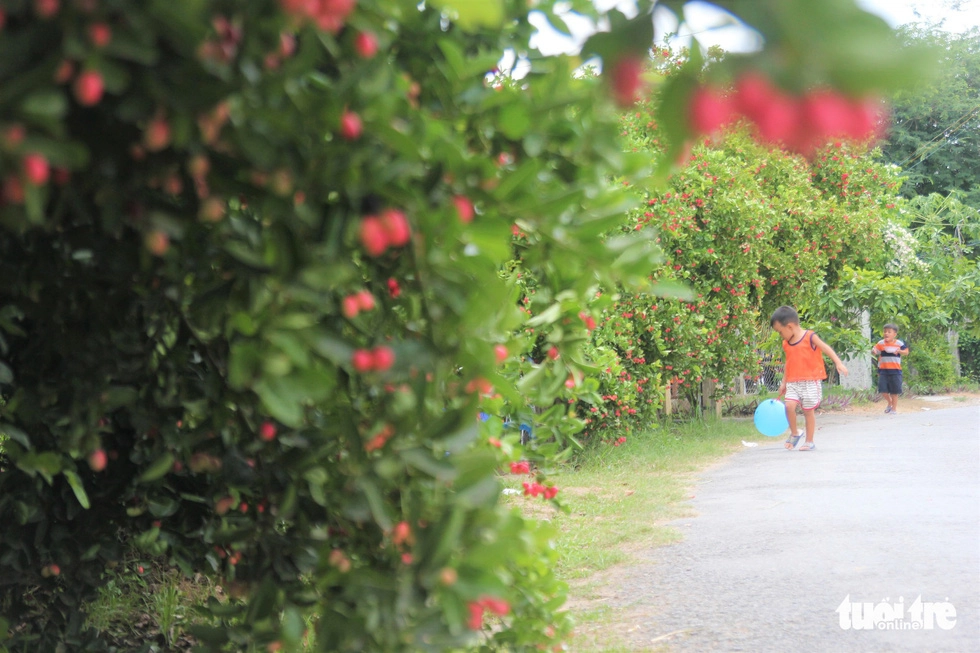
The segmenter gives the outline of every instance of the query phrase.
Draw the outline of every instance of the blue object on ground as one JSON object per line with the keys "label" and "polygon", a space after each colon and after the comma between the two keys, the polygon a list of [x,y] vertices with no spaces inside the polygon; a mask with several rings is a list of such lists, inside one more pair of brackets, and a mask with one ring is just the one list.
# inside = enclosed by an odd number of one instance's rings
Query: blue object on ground
{"label": "blue object on ground", "polygon": [[789,427],[785,406],[781,401],[774,399],[768,399],[759,404],[754,414],[754,423],[758,431],[764,435],[770,437],[775,437],[780,435],[786,431]]}

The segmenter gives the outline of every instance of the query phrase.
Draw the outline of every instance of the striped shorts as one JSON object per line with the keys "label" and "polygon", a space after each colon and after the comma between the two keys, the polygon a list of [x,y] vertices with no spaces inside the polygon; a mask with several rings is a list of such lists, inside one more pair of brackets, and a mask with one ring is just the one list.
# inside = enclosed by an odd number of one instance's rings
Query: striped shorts
{"label": "striped shorts", "polygon": [[787,382],[786,387],[786,393],[785,397],[787,401],[794,401],[800,404],[804,410],[812,410],[819,406],[822,399],[822,382],[818,380],[806,380],[802,381]]}

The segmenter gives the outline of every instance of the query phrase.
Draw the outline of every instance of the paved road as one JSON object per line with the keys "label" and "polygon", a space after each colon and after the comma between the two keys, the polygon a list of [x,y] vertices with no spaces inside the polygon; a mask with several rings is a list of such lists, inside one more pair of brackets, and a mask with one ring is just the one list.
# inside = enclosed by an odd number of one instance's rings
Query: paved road
{"label": "paved road", "polygon": [[[673,522],[685,534],[682,543],[641,553],[641,565],[628,569],[608,600],[631,626],[628,636],[635,650],[792,652],[871,651],[980,652],[980,406],[968,407],[876,417],[819,416],[816,452],[785,451],[777,439],[744,450],[700,476],[691,505],[698,516]],[[879,609],[878,619],[891,619],[879,602],[901,603],[891,630],[842,628],[839,608],[845,599]],[[949,616],[947,603],[955,609],[955,625],[946,630],[935,621],[932,628],[913,629],[930,610]]]}

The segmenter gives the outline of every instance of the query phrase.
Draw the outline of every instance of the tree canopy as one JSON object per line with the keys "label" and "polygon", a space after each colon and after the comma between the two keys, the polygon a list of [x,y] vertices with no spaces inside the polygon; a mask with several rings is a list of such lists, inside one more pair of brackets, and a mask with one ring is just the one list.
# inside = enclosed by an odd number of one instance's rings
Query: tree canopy
{"label": "tree canopy", "polygon": [[899,166],[908,179],[901,190],[906,197],[936,193],[945,195],[959,191],[962,202],[980,210],[980,64],[980,27],[959,34],[933,28],[910,26],[899,33],[907,43],[930,44],[940,53],[941,63],[915,87],[895,94],[892,99],[892,123],[886,139],[881,145],[885,160]]}

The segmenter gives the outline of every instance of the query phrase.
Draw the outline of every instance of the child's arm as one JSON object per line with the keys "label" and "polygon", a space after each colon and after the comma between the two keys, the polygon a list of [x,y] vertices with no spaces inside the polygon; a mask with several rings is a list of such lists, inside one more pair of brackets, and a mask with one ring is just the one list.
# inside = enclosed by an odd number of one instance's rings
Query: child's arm
{"label": "child's arm", "polygon": [[906,356],[909,354],[909,350],[908,346],[904,341],[900,341],[901,345],[898,352],[900,356]]}
{"label": "child's arm", "polygon": [[846,367],[840,359],[834,350],[814,333],[812,336],[813,342],[819,349],[833,361],[838,372],[844,376],[848,375],[848,371]]}

